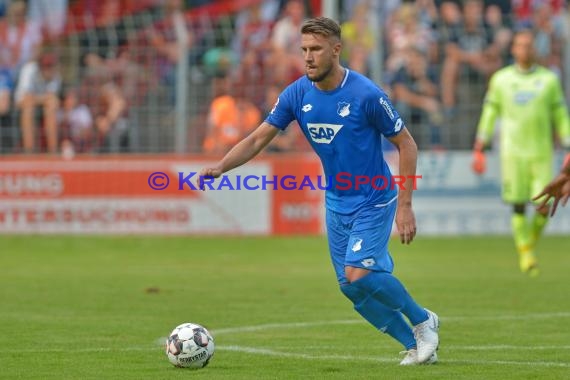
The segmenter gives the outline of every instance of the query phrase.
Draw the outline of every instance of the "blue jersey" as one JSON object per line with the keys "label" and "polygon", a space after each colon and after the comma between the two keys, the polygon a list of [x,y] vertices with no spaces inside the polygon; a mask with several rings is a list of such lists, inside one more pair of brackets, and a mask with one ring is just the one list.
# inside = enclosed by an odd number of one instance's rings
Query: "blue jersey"
{"label": "blue jersey", "polygon": [[[364,206],[386,204],[394,200],[397,195],[397,187],[390,183],[391,175],[389,168],[384,159],[382,149],[382,135],[389,137],[397,135],[404,127],[403,121],[393,107],[384,91],[363,75],[346,69],[344,78],[340,86],[330,91],[321,91],[305,75],[292,83],[281,93],[273,109],[265,121],[283,131],[293,120],[297,120],[304,134],[321,160],[325,175],[329,181],[326,193],[326,208],[341,214],[351,214]],[[362,184],[366,177],[375,183],[374,187],[370,183],[356,185],[358,175]]]}

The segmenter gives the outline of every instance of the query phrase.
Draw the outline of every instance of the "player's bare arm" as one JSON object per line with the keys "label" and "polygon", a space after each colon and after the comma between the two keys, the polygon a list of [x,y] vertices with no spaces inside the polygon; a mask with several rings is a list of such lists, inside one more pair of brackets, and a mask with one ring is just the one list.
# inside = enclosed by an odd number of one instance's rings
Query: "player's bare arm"
{"label": "player's bare arm", "polygon": [[399,175],[403,176],[407,179],[403,187],[399,190],[398,197],[398,203],[395,220],[400,236],[401,242],[405,244],[410,244],[413,240],[416,234],[416,222],[412,207],[413,177],[416,173],[417,151],[417,145],[407,129],[403,129],[399,134],[388,139],[397,147],[399,154]]}
{"label": "player's bare arm", "polygon": [[219,162],[216,166],[208,168],[203,168],[199,173],[197,184],[201,191],[205,189],[203,183],[201,183],[200,178],[209,177],[217,178],[226,172],[247,163],[266,147],[278,133],[280,130],[265,122],[260,125],[253,132],[233,147]]}
{"label": "player's bare arm", "polygon": [[543,189],[541,193],[534,197],[533,200],[538,200],[543,198],[542,202],[536,208],[546,207],[552,198],[553,202],[551,210],[551,216],[554,215],[558,205],[561,201],[563,207],[566,205],[570,196],[570,155],[558,176],[557,176]]}

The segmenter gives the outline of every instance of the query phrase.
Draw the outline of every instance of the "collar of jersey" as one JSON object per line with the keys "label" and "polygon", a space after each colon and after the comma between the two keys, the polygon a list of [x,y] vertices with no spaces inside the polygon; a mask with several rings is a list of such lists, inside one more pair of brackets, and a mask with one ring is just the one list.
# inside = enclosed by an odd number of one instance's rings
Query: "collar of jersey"
{"label": "collar of jersey", "polygon": [[335,88],[331,90],[322,90],[318,88],[315,84],[315,82],[311,82],[312,85],[314,89],[324,94],[332,94],[338,91],[344,87],[348,79],[349,73],[349,69],[343,67],[345,71],[345,74],[343,80],[340,85]]}
{"label": "collar of jersey", "polygon": [[537,64],[533,64],[528,70],[523,70],[518,64],[514,64],[515,69],[518,73],[523,74],[530,74],[534,72],[535,72],[538,67],[538,65]]}

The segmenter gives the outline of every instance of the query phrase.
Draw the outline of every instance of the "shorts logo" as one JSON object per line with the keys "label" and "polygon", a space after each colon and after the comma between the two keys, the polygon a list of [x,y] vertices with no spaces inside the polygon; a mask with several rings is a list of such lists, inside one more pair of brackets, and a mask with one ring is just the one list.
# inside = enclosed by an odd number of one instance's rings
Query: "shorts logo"
{"label": "shorts logo", "polygon": [[359,240],[356,240],[352,247],[352,251],[355,252],[356,252],[360,251],[362,247],[362,242],[364,241],[361,239],[357,239]]}
{"label": "shorts logo", "polygon": [[361,261],[362,265],[366,267],[370,267],[376,264],[374,259],[370,258],[369,258]]}
{"label": "shorts logo", "polygon": [[343,126],[343,125],[332,124],[322,123],[307,123],[308,130],[310,134],[312,140],[316,143],[326,144],[330,144],[335,137]]}
{"label": "shorts logo", "polygon": [[349,115],[350,113],[350,103],[344,102],[338,102],[337,114],[341,116],[341,117],[345,117]]}

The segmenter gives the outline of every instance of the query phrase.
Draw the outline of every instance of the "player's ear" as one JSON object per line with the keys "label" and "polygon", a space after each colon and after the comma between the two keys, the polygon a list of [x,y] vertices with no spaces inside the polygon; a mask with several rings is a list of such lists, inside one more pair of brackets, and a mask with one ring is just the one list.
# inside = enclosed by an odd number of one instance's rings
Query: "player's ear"
{"label": "player's ear", "polygon": [[340,56],[342,48],[342,45],[340,40],[338,39],[333,39],[331,42],[331,43],[333,47],[333,54],[336,56]]}

